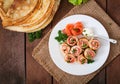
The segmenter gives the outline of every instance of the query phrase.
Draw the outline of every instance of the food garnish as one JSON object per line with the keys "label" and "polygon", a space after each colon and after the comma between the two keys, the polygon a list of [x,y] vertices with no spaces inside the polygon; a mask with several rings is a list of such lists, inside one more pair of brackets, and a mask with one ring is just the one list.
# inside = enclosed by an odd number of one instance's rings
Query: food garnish
{"label": "food garnish", "polygon": [[93,36],[93,32],[91,28],[84,28],[82,34],[87,37],[92,36]]}
{"label": "food garnish", "polygon": [[36,39],[39,39],[42,35],[42,30],[39,31],[31,33],[28,33],[28,38],[30,42],[32,42]]}
{"label": "food garnish", "polygon": [[64,34],[65,33],[69,36],[76,36],[82,34],[83,28],[83,24],[81,22],[77,22],[73,24],[67,24],[64,30]]}
{"label": "food garnish", "polygon": [[82,5],[80,4],[85,3],[89,0],[68,0],[69,2],[70,3],[74,5]]}
{"label": "food garnish", "polygon": [[94,62],[94,60],[88,59],[87,60],[88,65],[89,64]]}
{"label": "food garnish", "polygon": [[58,36],[54,38],[60,43],[66,42],[64,41],[67,40],[68,36],[65,34],[60,30],[58,32]]}

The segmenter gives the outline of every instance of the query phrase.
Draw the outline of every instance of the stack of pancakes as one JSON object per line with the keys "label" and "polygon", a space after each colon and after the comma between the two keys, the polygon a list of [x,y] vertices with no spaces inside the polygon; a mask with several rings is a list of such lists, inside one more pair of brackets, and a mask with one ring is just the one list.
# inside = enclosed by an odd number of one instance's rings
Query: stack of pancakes
{"label": "stack of pancakes", "polygon": [[28,33],[33,32],[40,30],[44,28],[50,23],[53,18],[54,15],[57,10],[60,3],[60,0],[0,0],[0,16],[2,20],[2,24],[4,28],[10,30],[20,32],[24,32]]}

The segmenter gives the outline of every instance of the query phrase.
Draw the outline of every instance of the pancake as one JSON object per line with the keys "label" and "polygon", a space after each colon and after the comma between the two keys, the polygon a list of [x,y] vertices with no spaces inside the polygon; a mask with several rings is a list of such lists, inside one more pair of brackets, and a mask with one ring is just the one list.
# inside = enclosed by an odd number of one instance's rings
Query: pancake
{"label": "pancake", "polygon": [[38,1],[39,0],[14,0],[12,4],[7,10],[7,11],[6,13],[4,8],[3,10],[4,6],[5,8],[4,3],[6,3],[10,0],[6,0],[6,2],[3,1],[5,0],[3,0],[2,4],[3,4],[1,8],[0,6],[0,18],[1,16],[3,26],[8,26],[12,25],[16,23],[19,23],[23,21],[27,18],[28,18],[28,15],[33,12],[33,10],[35,7]]}
{"label": "pancake", "polygon": [[[24,32],[28,33],[37,31],[42,29],[46,27],[52,20],[57,10],[60,3],[60,0],[38,0],[38,1],[34,7],[34,8],[30,10],[32,11],[31,13],[29,9],[29,12],[25,10],[26,11],[22,11],[26,13],[24,14],[22,14],[19,18],[18,16],[14,16],[14,14],[21,14],[20,12],[18,13],[14,12],[13,16],[12,17],[11,10],[14,9],[10,7],[10,9],[7,9],[7,11],[6,15],[10,17],[9,18],[4,15],[5,13],[2,9],[1,7],[0,10],[0,16],[2,19],[2,23],[5,29],[6,29],[19,32]],[[20,7],[19,5],[16,6]],[[22,3],[23,0],[21,0]],[[30,1],[31,1],[31,0],[27,0]],[[25,4],[24,6],[26,6]],[[36,0],[33,0],[34,1]]]}
{"label": "pancake", "polygon": [[4,6],[2,6],[4,11],[7,12],[9,8],[10,8],[14,1],[15,0],[2,0],[2,5]]}
{"label": "pancake", "polygon": [[55,3],[54,7],[50,16],[44,24],[37,28],[33,30],[29,31],[27,31],[27,33],[34,32],[38,31],[46,27],[52,20],[59,6],[60,2],[60,0],[56,0]]}

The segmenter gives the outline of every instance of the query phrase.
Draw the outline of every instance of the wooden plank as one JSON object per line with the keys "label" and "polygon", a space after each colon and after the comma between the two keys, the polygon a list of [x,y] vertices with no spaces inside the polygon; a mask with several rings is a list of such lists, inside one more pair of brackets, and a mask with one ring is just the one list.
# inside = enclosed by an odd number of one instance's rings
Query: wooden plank
{"label": "wooden plank", "polygon": [[108,14],[112,17],[110,18],[114,18],[112,19],[117,23],[118,23],[119,26],[120,24],[120,0],[107,0],[107,10]]}
{"label": "wooden plank", "polygon": [[24,54],[24,33],[11,32],[11,31],[6,30],[2,29],[1,25],[0,28],[0,84],[25,84],[25,69]]}
{"label": "wooden plank", "polygon": [[105,84],[105,78],[106,80],[105,76],[106,72],[105,74],[106,70],[105,72],[106,69],[103,69],[100,73],[95,76],[88,84]]}
{"label": "wooden plank", "polygon": [[[107,79],[106,77],[107,81],[107,84],[120,84],[120,71],[119,73],[120,69],[120,64],[119,66],[120,62],[120,54],[119,57],[112,62],[107,68]],[[115,22],[119,24],[117,25],[120,25],[120,10],[119,12],[120,8],[120,0],[108,0],[107,5],[107,11],[108,13]]]}
{"label": "wooden plank", "polygon": [[95,0],[106,12],[106,4],[107,0]]}
{"label": "wooden plank", "polygon": [[[32,43],[28,41],[28,37],[26,34],[26,84],[51,84],[52,82],[52,78],[50,74],[49,76],[49,73],[41,66],[32,58],[32,52],[34,48],[39,42],[39,40],[40,42],[42,38],[37,40],[33,42]],[[47,27],[46,28],[43,32],[43,36],[42,37],[44,37],[44,35],[48,32],[51,27],[51,24]]]}
{"label": "wooden plank", "polygon": [[119,66],[120,62],[120,55],[110,64],[109,65],[107,68],[107,79],[106,77],[107,81],[107,84],[120,84],[120,64]]}

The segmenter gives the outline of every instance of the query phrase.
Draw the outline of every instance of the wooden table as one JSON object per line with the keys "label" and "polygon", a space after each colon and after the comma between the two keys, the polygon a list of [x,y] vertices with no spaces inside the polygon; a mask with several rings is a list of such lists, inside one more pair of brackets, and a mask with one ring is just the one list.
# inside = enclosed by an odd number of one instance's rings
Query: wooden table
{"label": "wooden table", "polygon": [[[2,26],[0,26],[1,27],[0,32],[0,84],[39,84],[58,84],[55,79],[36,62],[31,56],[33,48],[37,45],[42,38],[31,43],[28,40],[28,38],[26,34],[22,33],[13,32],[6,30],[2,29]],[[120,84],[120,54],[115,60],[99,73],[94,79],[89,82],[89,84]],[[120,26],[120,0],[96,0],[101,7],[107,12],[116,23]],[[74,7],[66,1],[68,0],[62,0],[59,9],[54,18],[54,19],[44,31],[43,33],[46,34],[49,30],[49,28],[57,23],[68,11]],[[43,36],[44,38],[44,35]]]}

